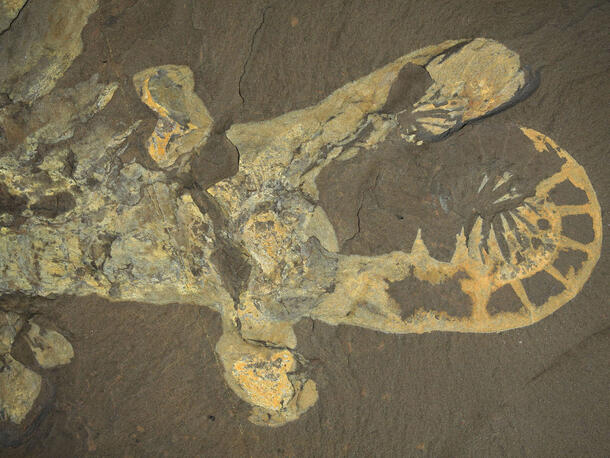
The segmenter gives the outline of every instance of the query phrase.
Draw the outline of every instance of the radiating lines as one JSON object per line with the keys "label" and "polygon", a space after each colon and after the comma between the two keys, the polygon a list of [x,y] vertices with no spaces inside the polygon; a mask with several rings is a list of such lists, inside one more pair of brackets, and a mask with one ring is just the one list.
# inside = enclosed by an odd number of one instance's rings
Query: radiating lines
{"label": "radiating lines", "polygon": [[581,242],[574,240],[566,236],[562,235],[560,239],[560,246],[562,247],[583,251],[587,253],[589,252],[589,248],[588,245],[590,244],[585,244]]}
{"label": "radiating lines", "polygon": [[477,191],[477,193],[480,193],[483,188],[484,188],[487,183],[489,179],[490,178],[486,175],[488,174],[484,174],[484,176],[480,185]]}
{"label": "radiating lines", "polygon": [[566,289],[570,289],[570,283],[569,279],[564,276],[558,269],[551,264],[548,264],[544,269],[544,271],[551,275],[554,278],[558,281],[563,284],[563,285]]}
{"label": "radiating lines", "polygon": [[519,278],[510,283],[515,293],[519,299],[524,305],[528,311],[533,312],[535,309],[535,307],[528,297],[522,282]]}

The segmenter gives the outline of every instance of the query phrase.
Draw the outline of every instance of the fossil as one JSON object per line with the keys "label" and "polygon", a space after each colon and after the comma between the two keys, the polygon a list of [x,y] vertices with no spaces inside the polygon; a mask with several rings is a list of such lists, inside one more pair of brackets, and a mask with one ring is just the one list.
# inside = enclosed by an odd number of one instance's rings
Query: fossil
{"label": "fossil", "polygon": [[[154,171],[135,162],[124,164],[118,159],[139,127],[139,121],[117,132],[95,116],[113,97],[117,84],[100,85],[95,77],[69,89],[21,87],[15,99],[31,102],[31,115],[21,114],[19,127],[14,125],[17,103],[0,109],[0,123],[6,132],[20,132],[3,140],[0,161],[0,292],[42,296],[96,294],[115,301],[136,300],[158,305],[179,302],[211,307],[222,315],[223,335],[215,347],[228,385],[252,407],[251,422],[274,427],[296,419],[318,401],[316,383],[307,376],[307,362],[298,352],[293,325],[304,317],[393,333],[454,332],[496,332],[537,323],[573,298],[589,277],[601,251],[601,210],[586,172],[573,157],[545,135],[523,126],[493,125],[510,147],[481,143],[481,151],[497,150],[498,159],[517,152],[556,164],[556,170],[543,170],[535,186],[520,190],[521,168],[480,169],[477,183],[457,177],[454,188],[469,184],[466,194],[482,201],[452,236],[449,260],[435,256],[421,226],[411,244],[382,254],[348,254],[341,228],[332,224],[332,209],[322,204],[318,180],[332,164],[345,163],[361,155],[372,156],[389,147],[415,155],[453,142],[495,137],[485,132],[494,119],[481,119],[525,98],[537,84],[534,75],[521,67],[518,55],[491,39],[452,40],[418,50],[340,88],[316,105],[261,122],[232,125],[223,132],[195,93],[191,69],[173,64],[143,70],[134,77],[134,87],[143,102],[159,116],[156,128],[143,147],[158,166]],[[238,173],[211,186],[183,185],[185,176],[197,181],[190,163],[199,148],[236,146],[240,156]],[[431,302],[407,310],[391,293],[392,286],[405,281],[429,288]],[[4,389],[17,394],[29,382],[32,394],[41,383],[10,356],[11,339],[3,354],[16,375],[7,379]],[[462,312],[456,314],[435,304],[434,290],[450,283],[459,287]],[[56,332],[46,360],[63,364],[71,360],[71,346]],[[541,300],[532,298],[537,275],[545,275],[559,283],[559,292]],[[573,216],[585,217],[592,235],[589,240],[577,241],[565,232]],[[512,310],[490,309],[495,294],[508,288],[514,293]],[[576,203],[555,202],[550,195],[563,185],[582,198]],[[580,265],[566,267],[560,261],[568,250],[578,251],[585,257]],[[459,207],[454,198],[438,194],[438,207],[447,214]],[[7,418],[21,422],[28,406],[13,407]],[[75,127],[91,119],[91,129],[75,138]],[[51,108],[62,114],[54,117],[34,116]],[[29,334],[41,336],[35,323]],[[417,222],[416,214],[403,217]],[[24,402],[31,407],[34,395]]]}
{"label": "fossil", "polygon": [[[294,350],[296,342],[289,326],[305,315],[332,324],[348,324],[392,333],[419,333],[432,331],[495,332],[529,325],[549,315],[576,295],[592,271],[599,256],[601,245],[600,206],[585,172],[569,154],[544,135],[524,127],[504,126],[506,139],[516,141],[526,155],[556,156],[562,164],[556,172],[542,180],[525,200],[507,185],[514,177],[507,171],[493,180],[483,175],[477,191],[505,190],[490,203],[506,207],[497,213],[501,226],[484,231],[483,217],[477,216],[471,227],[454,235],[455,243],[450,261],[440,261],[430,255],[420,231],[412,245],[377,257],[339,254],[338,238],[324,208],[319,205],[316,176],[333,161],[346,161],[360,151],[373,156],[390,141],[418,144],[445,136],[457,127],[520,99],[529,84],[515,54],[495,42],[479,39],[466,43],[448,43],[416,52],[340,89],[318,105],[265,122],[232,126],[226,134],[240,152],[240,170],[235,176],[208,189],[223,210],[234,239],[254,261],[247,285],[240,293],[236,311],[230,310],[225,322],[238,324],[227,328],[217,347],[229,385],[245,400],[256,406],[250,420],[259,423],[280,424],[299,415],[315,400],[311,394],[299,405],[299,393],[287,395],[282,409],[270,409],[250,387],[260,386],[267,376],[239,370],[245,360],[256,360],[257,343]],[[390,284],[411,278],[432,286],[457,281],[469,304],[466,316],[454,316],[429,304],[404,317],[400,305],[388,293]],[[411,106],[392,114],[382,112],[392,82],[407,63],[434,65],[437,78],[425,95]],[[528,296],[522,281],[542,272],[551,276],[563,286],[560,292],[535,305]],[[574,214],[589,215],[594,236],[587,244],[562,236],[562,218]],[[568,181],[587,196],[581,205],[555,205],[548,197],[555,186]],[[505,285],[510,285],[519,302],[513,311],[488,311],[488,301]],[[587,260],[577,269],[561,273],[554,265],[561,253],[573,249],[584,252]],[[457,82],[451,79],[456,61],[461,68],[470,61],[469,71],[456,74]],[[303,379],[286,367],[285,373],[304,387]],[[436,121],[420,107],[434,105]],[[404,134],[403,112],[412,122]],[[454,117],[454,100],[459,98],[459,117]],[[243,340],[251,342],[250,351],[243,347]],[[266,351],[271,362],[275,353]],[[445,72],[441,62],[450,66]],[[435,123],[440,129],[430,131]],[[460,80],[463,74],[470,80]]]}

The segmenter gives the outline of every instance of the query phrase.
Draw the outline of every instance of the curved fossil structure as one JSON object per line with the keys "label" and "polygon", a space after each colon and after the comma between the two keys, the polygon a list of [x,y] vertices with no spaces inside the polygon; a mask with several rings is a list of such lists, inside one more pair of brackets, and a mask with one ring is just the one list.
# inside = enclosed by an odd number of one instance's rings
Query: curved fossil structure
{"label": "curved fossil structure", "polygon": [[[274,427],[295,419],[317,402],[316,383],[307,376],[307,362],[298,354],[293,325],[303,317],[396,333],[440,331],[469,332],[497,332],[534,323],[554,312],[577,294],[592,272],[601,250],[601,211],[585,169],[549,138],[531,129],[509,125],[496,126],[512,147],[499,150],[501,155],[519,152],[555,163],[556,169],[542,170],[536,186],[519,188],[520,168],[481,170],[478,183],[457,178],[453,189],[480,196],[483,203],[459,222],[449,260],[430,253],[430,241],[419,231],[410,246],[375,255],[345,253],[341,228],[333,224],[332,209],[322,202],[319,179],[331,165],[362,156],[373,156],[389,147],[410,154],[450,142],[486,138],[487,119],[470,128],[461,128],[523,99],[537,83],[533,75],[521,67],[518,55],[491,39],[449,41],[413,52],[356,81],[347,84],[316,105],[263,122],[232,125],[226,132],[217,126],[194,90],[193,74],[188,67],[171,65],[146,69],[134,76],[134,85],[143,102],[160,116],[156,127],[145,147],[159,169],[150,170],[135,162],[124,164],[118,159],[139,126],[139,121],[117,132],[94,116],[112,99],[117,84],[99,85],[95,77],[70,89],[52,89],[58,75],[46,79],[44,84],[11,87],[11,78],[1,82],[16,99],[31,105],[24,113],[16,102],[0,108],[0,125],[9,133],[0,146],[0,292],[44,296],[97,294],[116,301],[135,300],[158,304],[181,302],[209,306],[223,315],[223,336],[215,347],[231,389],[253,407],[251,422]],[[0,405],[12,422],[22,422],[40,390],[40,380],[9,355],[22,319],[6,313],[3,352],[6,380]],[[239,173],[206,189],[199,186],[191,161],[201,148],[233,148],[240,153]],[[430,290],[451,283],[461,290],[459,314],[432,302],[406,310],[391,292],[393,286],[406,280]],[[42,355],[50,365],[67,363],[73,354],[59,333],[41,333],[37,324],[29,324],[30,332],[48,335],[48,351]],[[592,237],[579,241],[565,232],[575,215],[587,219]],[[532,296],[539,275],[559,283],[557,293],[542,299]],[[552,199],[555,189],[570,185],[581,200],[574,203]],[[562,259],[569,250],[582,253],[583,263],[566,267]],[[90,120],[90,129],[75,139],[76,126]],[[509,288],[514,299],[501,299],[499,307],[490,305]],[[56,117],[44,116],[55,106]]]}
{"label": "curved fossil structure", "polygon": [[[304,315],[333,324],[348,324],[393,333],[419,333],[433,331],[496,332],[536,323],[575,296],[589,276],[601,251],[601,209],[586,174],[570,155],[545,136],[530,129],[505,125],[486,137],[487,141],[495,135],[518,142],[502,153],[511,154],[512,147],[523,148],[522,155],[555,156],[560,166],[554,173],[542,179],[526,198],[510,185],[515,178],[508,169],[494,180],[483,174],[478,192],[504,191],[490,203],[498,206],[493,223],[485,223],[483,216],[478,214],[468,228],[456,232],[452,259],[443,262],[430,255],[420,231],[412,246],[377,256],[341,255],[336,233],[320,201],[315,177],[333,161],[346,161],[360,153],[373,155],[396,143],[422,145],[422,139],[439,139],[471,120],[519,100],[529,85],[515,55],[495,42],[479,39],[466,43],[447,43],[406,56],[362,79],[346,85],[318,105],[265,122],[232,126],[226,134],[240,151],[240,170],[235,176],[212,187],[209,192],[222,208],[234,241],[255,260],[246,287],[240,292],[238,306],[224,321],[237,324],[227,329],[217,348],[230,384],[243,399],[257,406],[252,421],[279,424],[301,413],[288,403],[299,395],[287,393],[282,408],[271,409],[254,397],[249,386],[260,386],[267,373],[251,373],[238,370],[245,361],[254,361],[257,344],[293,349],[296,342],[289,326]],[[455,315],[430,303],[405,316],[400,305],[389,293],[390,285],[411,278],[431,288],[455,281],[463,293],[465,312]],[[392,87],[406,65],[433,63],[438,78],[419,101],[393,113],[383,113]],[[530,299],[522,282],[543,272],[559,282],[561,290],[539,304]],[[562,235],[562,225],[570,213],[590,216],[593,239],[582,243]],[[555,186],[566,181],[585,193],[586,199],[580,206],[557,205],[548,198]],[[452,65],[445,75],[439,62],[455,62],[470,62],[468,77],[498,84],[451,81]],[[586,259],[578,269],[561,272],[554,264],[568,248],[584,252]],[[488,310],[490,298],[508,284],[515,295],[508,310]],[[230,351],[244,340],[252,343],[248,356]],[[451,88],[472,88],[458,93],[459,104],[447,98],[457,91],[443,88],[449,81]],[[436,105],[435,120],[420,107]],[[483,122],[466,135],[475,136],[486,126]],[[509,73],[495,77],[498,67]],[[296,379],[290,368],[284,374]],[[489,56],[480,50],[493,49]],[[233,332],[241,338],[236,345]]]}

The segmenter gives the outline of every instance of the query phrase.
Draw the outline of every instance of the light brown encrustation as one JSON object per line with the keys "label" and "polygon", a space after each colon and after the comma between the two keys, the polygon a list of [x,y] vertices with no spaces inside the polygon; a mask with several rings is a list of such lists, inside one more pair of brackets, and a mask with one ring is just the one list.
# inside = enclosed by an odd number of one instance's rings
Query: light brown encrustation
{"label": "light brown encrustation", "polygon": [[[58,55],[37,54],[32,68],[19,66],[13,58],[0,75],[0,87],[14,102],[0,109],[0,124],[11,136],[3,140],[0,158],[0,190],[18,204],[0,211],[0,292],[41,296],[94,294],[116,301],[141,301],[153,304],[188,303],[211,307],[222,315],[223,335],[215,348],[227,382],[239,397],[253,406],[251,422],[275,427],[298,418],[318,401],[317,387],[307,374],[307,362],[299,355],[293,325],[303,317],[396,333],[419,333],[433,331],[496,332],[532,324],[557,310],[579,292],[598,260],[601,248],[601,214],[595,193],[582,166],[545,135],[524,127],[521,132],[541,154],[558,155],[564,162],[560,172],[538,183],[535,194],[514,210],[524,223],[515,230],[508,227],[510,255],[506,257],[491,237],[483,249],[480,223],[456,236],[455,254],[448,263],[432,258],[421,235],[411,247],[376,257],[340,254],[336,231],[319,202],[316,177],[328,164],[355,156],[357,147],[365,146],[372,154],[391,132],[399,131],[406,144],[439,140],[470,122],[519,100],[531,82],[517,55],[492,39],[454,40],[417,50],[337,90],[318,104],[267,121],[232,125],[224,134],[240,152],[239,172],[205,190],[187,189],[172,180],[174,170],[188,171],[191,155],[206,144],[214,126],[212,118],[194,90],[194,76],[188,67],[174,65],[146,68],[134,76],[134,87],[143,102],[158,115],[158,124],[142,146],[159,167],[151,171],[137,162],[123,163],[118,157],[131,145],[139,120],[118,130],[95,117],[110,101],[119,85],[98,83],[96,76],[71,88],[54,89],[55,83],[82,48],[80,32],[97,2],[80,2],[56,0],[56,15],[74,13],[63,33],[70,46]],[[437,286],[458,276],[461,288],[472,301],[472,313],[464,318],[429,310],[404,318],[388,292],[389,284],[412,276]],[[12,422],[22,422],[40,390],[40,378],[9,355],[13,341],[9,338],[2,358],[6,367],[3,406]],[[395,113],[382,112],[390,91],[401,70],[408,64],[424,67],[434,81],[418,102]],[[249,274],[241,288],[229,288],[227,277],[212,259],[220,245],[234,247],[250,265]],[[543,270],[565,285],[564,291],[539,306],[532,306],[521,280]],[[593,225],[594,241],[583,245],[562,235],[563,215],[589,214]],[[486,308],[491,293],[508,283],[523,303],[519,311],[491,315]],[[586,194],[587,203],[579,206],[556,205],[546,199],[551,190],[566,179]],[[574,248],[588,255],[581,269],[563,274],[552,266],[562,248]],[[49,333],[64,351],[38,355],[45,361],[67,363],[71,350],[56,334]],[[527,262],[514,262],[515,240],[541,238],[543,245],[519,251]],[[44,27],[33,40],[48,41],[47,51],[57,43]],[[530,223],[542,215],[550,223],[545,229],[533,230]],[[14,120],[21,109],[18,101],[31,105],[18,126]],[[89,121],[88,131],[75,138],[76,127]],[[216,216],[200,204],[205,197],[214,205]],[[30,327],[31,339],[41,335],[34,322]],[[36,174],[30,170],[36,158]]]}

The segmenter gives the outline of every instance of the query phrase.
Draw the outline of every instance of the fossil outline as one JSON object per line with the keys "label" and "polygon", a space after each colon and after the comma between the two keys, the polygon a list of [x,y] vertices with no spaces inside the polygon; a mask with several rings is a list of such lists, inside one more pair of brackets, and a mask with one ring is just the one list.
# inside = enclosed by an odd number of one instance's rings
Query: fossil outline
{"label": "fossil outline", "polygon": [[[419,233],[410,253],[398,252],[371,257],[337,255],[320,272],[306,262],[294,269],[302,276],[312,275],[318,288],[323,286],[334,291],[317,293],[323,297],[305,315],[334,324],[351,324],[389,332],[425,332],[434,330],[468,332],[496,332],[532,324],[548,315],[575,296],[591,273],[601,250],[601,221],[599,204],[584,169],[568,154],[547,137],[531,129],[520,128],[539,153],[556,154],[565,161],[560,171],[538,184],[534,197],[526,199],[524,205],[509,213],[517,225],[517,231],[511,231],[502,215],[511,260],[504,257],[492,230],[487,250],[481,250],[481,217],[476,220],[467,244],[464,232],[457,236],[455,252],[448,264],[431,258]],[[320,159],[321,150],[313,146],[310,158],[298,150],[279,160],[272,156],[285,154],[290,148],[274,147],[273,140],[267,143],[259,137],[272,135],[274,121],[288,118],[288,114],[273,120],[232,127],[226,135],[240,150],[240,171],[233,177],[216,184],[208,191],[226,213],[229,221],[237,222],[232,228],[239,242],[258,264],[250,275],[248,287],[241,292],[236,312],[228,321],[238,324],[241,342],[234,338],[229,327],[218,344],[217,350],[225,367],[225,377],[238,396],[255,406],[251,419],[254,423],[276,425],[293,419],[315,402],[316,394],[311,381],[294,375],[294,359],[286,350],[295,348],[295,338],[287,328],[295,319],[269,302],[289,302],[299,293],[274,294],[273,289],[301,288],[302,283],[284,274],[282,264],[299,263],[299,256],[324,257],[337,250],[323,210],[315,204],[315,180],[304,181],[304,175],[323,168],[329,159]],[[480,83],[498,60],[515,58],[510,51],[493,41],[478,39],[460,43],[434,57],[425,65],[446,78],[441,66],[461,65],[460,56],[470,52],[489,67],[478,71],[483,75],[474,91],[469,81],[449,88],[439,102],[444,86],[436,81],[412,110],[418,125],[401,135],[407,141],[420,143],[433,137],[441,137],[507,103],[524,89],[526,75],[520,68],[506,85]],[[404,278],[413,267],[416,276],[434,282],[454,276],[457,271],[467,272],[468,278],[460,281],[462,289],[474,303],[470,319],[456,319],[437,312],[420,312],[407,321],[397,317],[385,290],[389,281]],[[543,270],[564,285],[564,292],[549,299],[537,308],[528,297],[521,280]],[[561,235],[561,216],[586,213],[591,216],[595,238],[588,245],[582,244]],[[491,294],[505,284],[510,284],[523,305],[519,312],[491,315],[485,310]],[[546,199],[548,192],[565,179],[586,192],[587,203],[581,206],[555,206]],[[388,129],[397,127],[391,120],[370,112],[339,142],[329,142],[331,150],[350,142],[365,126],[377,123],[370,137],[382,138]],[[578,272],[571,271],[565,276],[552,265],[563,247],[579,249],[587,254],[587,260]],[[255,344],[284,348],[267,352],[267,367],[257,372],[243,368],[260,363],[261,356],[243,346],[243,338]],[[538,248],[529,247],[526,253],[527,267],[518,266],[514,258],[520,249],[517,237],[542,238]],[[293,382],[294,390],[281,390],[278,384],[262,395],[258,390],[269,378]],[[297,142],[301,151],[326,133],[322,129],[309,137],[305,135]],[[363,90],[358,83],[380,73],[383,69],[337,90]],[[289,138],[300,127],[296,119],[293,124],[279,129]],[[319,227],[308,230],[308,225],[318,212]],[[540,218],[550,223],[546,231],[535,226]],[[312,234],[326,246],[315,246],[307,236]],[[284,376],[270,361],[281,361]],[[496,188],[510,178],[504,176],[495,184]],[[337,282],[329,286],[328,279],[333,273]],[[247,144],[262,142],[250,151]],[[334,152],[334,159],[340,158],[344,151]],[[499,95],[508,88],[509,97]],[[484,104],[475,99],[485,96]],[[279,202],[287,208],[276,209]]]}
{"label": "fossil outline", "polygon": [[[343,323],[396,333],[433,331],[494,332],[535,323],[573,298],[590,275],[601,251],[601,214],[595,193],[582,166],[546,136],[525,127],[522,131],[538,152],[560,155],[565,161],[563,171],[540,183],[535,195],[513,220],[530,236],[534,211],[544,212],[550,228],[542,233],[551,249],[528,253],[528,260],[537,258],[546,264],[521,271],[505,259],[496,241],[488,240],[488,252],[480,252],[481,230],[476,224],[469,234],[457,234],[455,258],[449,263],[431,259],[420,235],[409,253],[399,251],[374,257],[339,255],[335,231],[323,209],[316,202],[316,174],[330,162],[354,155],[353,141],[373,147],[398,127],[405,142],[417,144],[437,140],[510,103],[526,89],[529,75],[521,69],[518,56],[493,40],[451,40],[415,51],[341,88],[315,106],[285,114],[271,120],[230,126],[225,136],[240,150],[240,171],[231,178],[218,182],[206,191],[194,189],[180,197],[175,211],[169,205],[171,188],[153,179],[145,191],[160,221],[165,225],[185,219],[199,223],[206,217],[199,211],[204,207],[227,224],[214,233],[203,231],[188,236],[226,242],[247,256],[252,267],[246,283],[231,297],[211,281],[201,290],[193,286],[195,273],[186,272],[184,284],[162,284],[159,290],[143,291],[140,283],[117,286],[112,277],[127,267],[120,250],[134,245],[143,266],[155,260],[148,246],[128,224],[110,244],[110,255],[95,251],[101,267],[79,284],[69,277],[61,283],[17,283],[5,289],[33,294],[46,293],[99,294],[114,300],[133,299],[167,304],[175,297],[212,307],[222,314],[224,332],[216,348],[228,384],[240,398],[253,405],[252,422],[275,427],[297,418],[317,402],[316,383],[308,378],[298,353],[292,325],[305,315],[334,324]],[[181,171],[189,167],[190,150],[204,146],[214,134],[208,112],[193,91],[193,75],[187,66],[164,66],[147,69],[133,78],[144,102],[160,116],[147,148],[161,168]],[[457,320],[435,312],[423,312],[406,321],[400,318],[387,290],[388,283],[406,278],[411,272],[438,281],[464,269],[471,276],[460,283],[472,296],[475,315],[472,320]],[[382,113],[394,81],[407,63],[425,67],[435,80],[416,105],[389,115]],[[566,287],[563,293],[539,308],[533,306],[521,284],[521,278],[543,268]],[[509,282],[523,303],[523,311],[502,319],[485,315],[485,305],[492,289]],[[595,239],[585,246],[561,237],[561,216],[579,213],[591,216]],[[566,178],[587,195],[587,203],[580,207],[554,206],[545,201],[545,195]],[[565,275],[551,267],[562,246],[575,248],[588,254],[582,267]],[[117,85],[101,88],[97,108],[109,102]],[[120,146],[136,127],[137,123],[111,138],[112,143]],[[123,172],[141,178],[146,173],[134,166]],[[155,274],[167,266],[161,263],[142,272]],[[176,93],[184,98],[184,106],[173,106]],[[169,238],[170,249],[179,253],[177,240]],[[404,126],[396,120],[402,115],[409,121]],[[361,137],[366,128],[372,128],[369,136]],[[149,86],[153,78],[158,92]],[[517,250],[516,239],[508,242]],[[201,256],[208,261],[210,251]]]}

